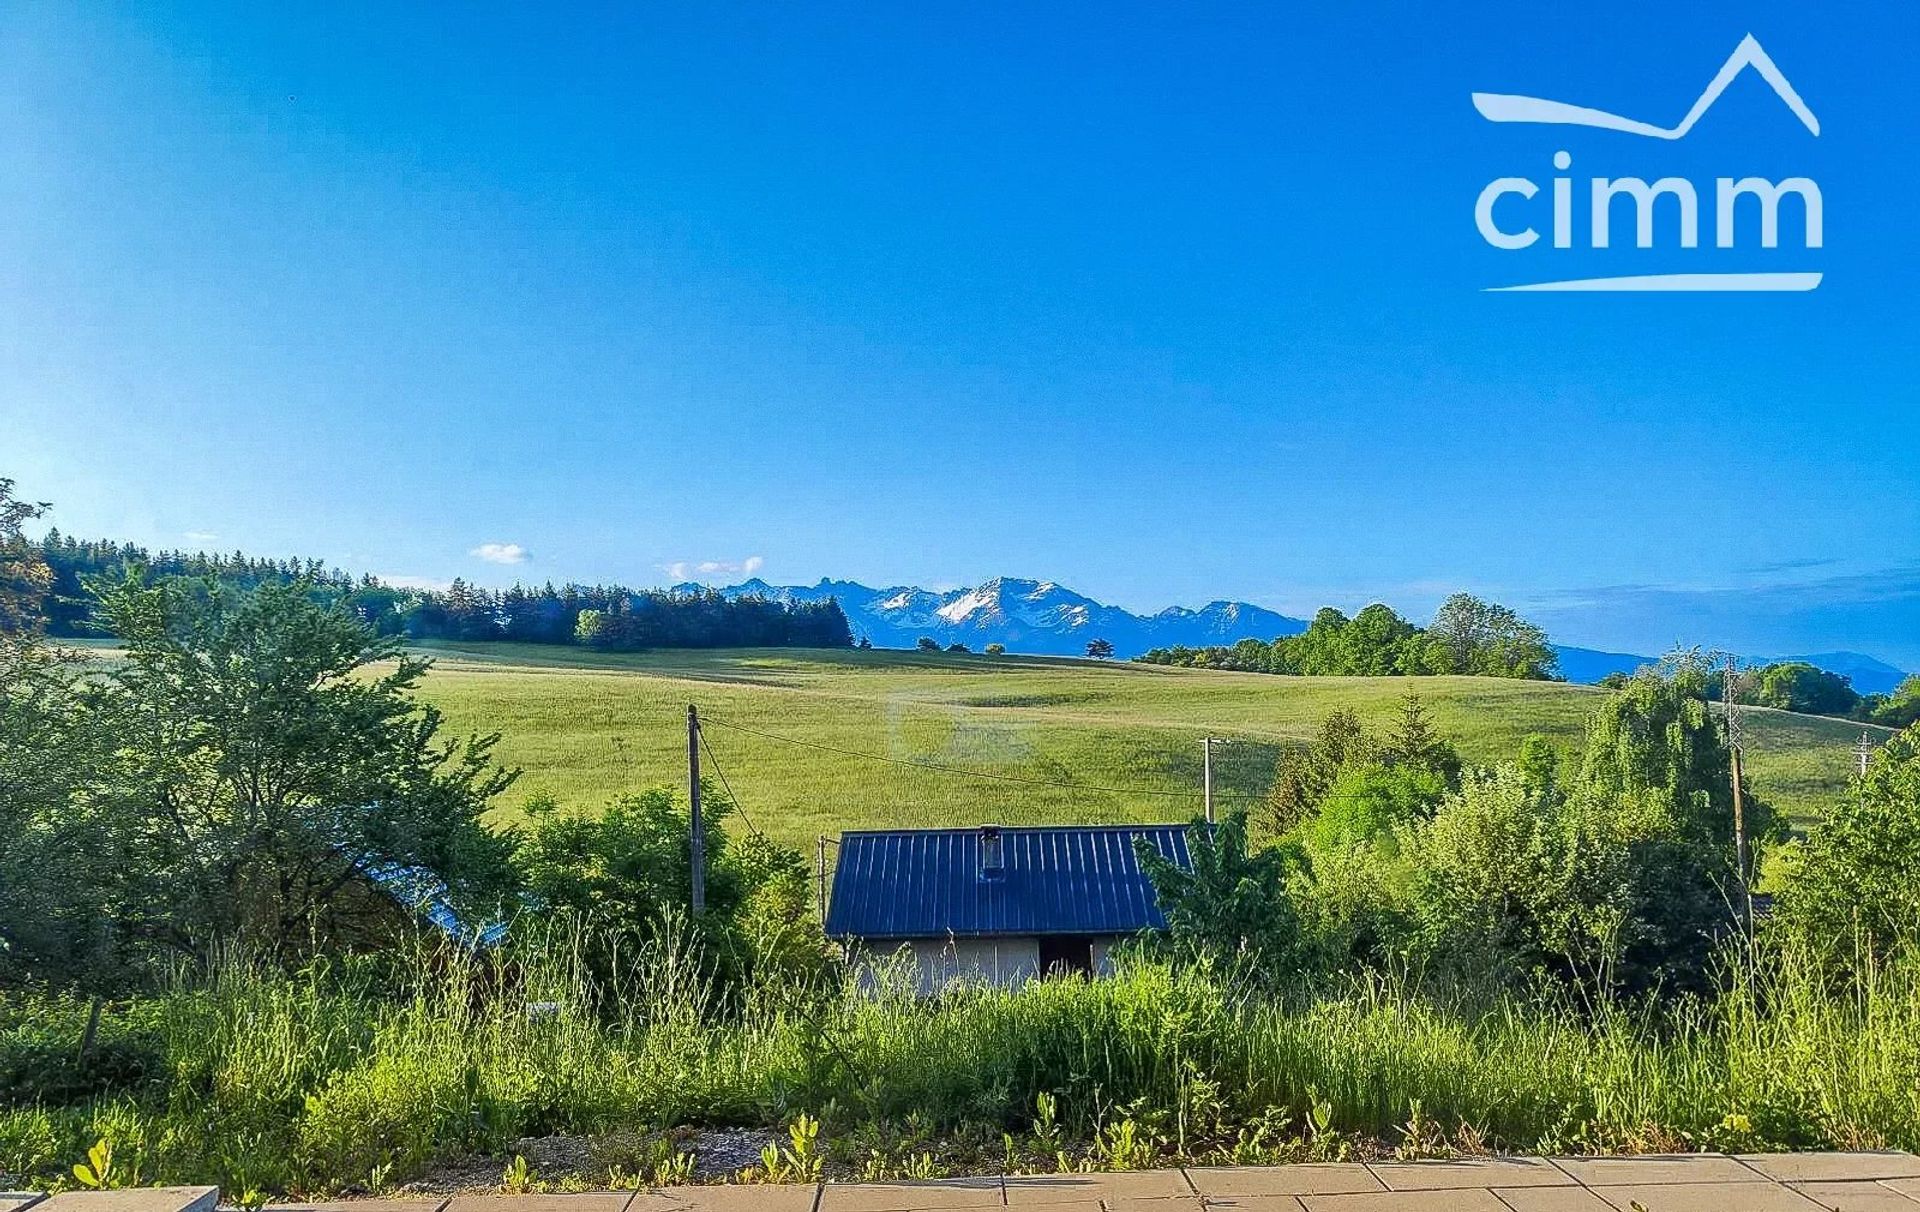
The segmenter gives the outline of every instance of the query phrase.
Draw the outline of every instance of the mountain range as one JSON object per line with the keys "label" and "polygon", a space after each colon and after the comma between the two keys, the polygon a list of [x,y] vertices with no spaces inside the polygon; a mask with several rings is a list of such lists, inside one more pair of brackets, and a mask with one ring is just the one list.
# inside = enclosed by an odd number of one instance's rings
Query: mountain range
{"label": "mountain range", "polygon": [[[846,613],[854,633],[880,647],[913,647],[920,636],[930,636],[943,645],[961,642],[976,650],[995,641],[1015,652],[1044,655],[1083,655],[1088,641],[1101,637],[1114,645],[1117,657],[1131,657],[1160,646],[1230,644],[1244,638],[1270,639],[1305,631],[1307,622],[1242,602],[1215,601],[1197,610],[1176,606],[1145,616],[1090,599],[1053,582],[1000,577],[973,588],[935,591],[909,586],[877,588],[855,582],[824,579],[812,586],[775,586],[757,578],[719,590],[728,597],[761,596],[784,601],[818,601],[835,597]],[[674,589],[701,589],[695,584]]]}
{"label": "mountain range", "polygon": [[[1268,640],[1305,631],[1308,622],[1244,602],[1217,600],[1197,609],[1174,606],[1146,616],[1096,601],[1051,581],[999,577],[970,588],[935,591],[912,586],[873,587],[852,581],[824,579],[811,586],[777,586],[756,578],[718,590],[727,597],[759,596],[784,601],[838,600],[855,634],[879,647],[910,648],[924,635],[944,645],[961,642],[976,651],[996,641],[1014,652],[1041,655],[1083,655],[1088,642],[1099,637],[1113,643],[1116,656],[1129,659],[1155,647],[1225,645],[1247,638]],[[1905,675],[1895,667],[1858,652],[1832,652],[1765,659],[1800,660],[1848,676],[1860,693],[1890,692]],[[1614,672],[1630,673],[1658,658],[1554,644],[1562,675],[1570,682],[1594,683]],[[701,591],[707,587],[691,583],[674,586],[675,591]]]}

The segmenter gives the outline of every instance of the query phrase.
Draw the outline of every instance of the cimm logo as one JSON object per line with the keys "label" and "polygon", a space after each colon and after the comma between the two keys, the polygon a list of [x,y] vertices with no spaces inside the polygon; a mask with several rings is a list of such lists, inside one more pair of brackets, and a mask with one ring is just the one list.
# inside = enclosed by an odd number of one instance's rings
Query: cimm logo
{"label": "cimm logo", "polygon": [[[1619,215],[1631,216],[1633,248],[1656,248],[1656,202],[1667,197],[1678,224],[1664,224],[1667,243],[1685,250],[1700,247],[1703,192],[1711,199],[1711,239],[1717,249],[1735,249],[1756,234],[1761,248],[1779,248],[1783,199],[1792,194],[1798,201],[1801,247],[1814,251],[1823,245],[1823,201],[1816,181],[1797,175],[1773,181],[1758,177],[1720,176],[1704,191],[1686,178],[1594,177],[1588,182],[1585,225],[1575,223],[1575,189],[1571,176],[1552,177],[1549,205],[1534,201],[1542,187],[1527,177],[1511,176],[1494,179],[1478,194],[1474,221],[1484,241],[1501,250],[1527,249],[1548,238],[1553,249],[1613,248],[1622,236],[1614,227]],[[1742,70],[1753,68],[1812,137],[1820,135],[1819,121],[1751,33],[1741,42],[1678,124],[1666,127],[1587,107],[1535,97],[1477,92],[1471,95],[1476,110],[1491,122],[1583,127],[1660,140],[1683,140]],[[1486,288],[1495,291],[1809,291],[1821,284],[1821,272],[1673,273],[1555,280]],[[1572,156],[1562,149],[1553,153],[1552,166],[1561,173],[1571,168]]]}

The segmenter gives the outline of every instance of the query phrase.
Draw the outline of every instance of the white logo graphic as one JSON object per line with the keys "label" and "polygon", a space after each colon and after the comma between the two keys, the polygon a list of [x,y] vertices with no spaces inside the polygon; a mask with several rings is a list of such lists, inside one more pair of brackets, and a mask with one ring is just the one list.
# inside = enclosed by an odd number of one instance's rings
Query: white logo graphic
{"label": "white logo graphic", "polygon": [[1477,111],[1492,122],[1533,123],[1583,126],[1675,141],[1685,136],[1741,71],[1750,67],[1757,71],[1812,135],[1819,136],[1819,122],[1756,39],[1748,33],[1678,125],[1665,128],[1594,109],[1533,97],[1477,92],[1471,95]]}
{"label": "white logo graphic", "polygon": [[[1741,72],[1752,67],[1813,137],[1821,134],[1818,120],[1752,34],[1746,35],[1677,126],[1665,127],[1596,109],[1537,97],[1475,92],[1471,97],[1478,113],[1492,122],[1585,127],[1671,141],[1685,137]],[[1592,177],[1590,185],[1590,247],[1600,249],[1610,247],[1613,199],[1624,194],[1633,202],[1637,248],[1655,247],[1655,202],[1663,196],[1672,197],[1678,221],[1677,245],[1686,249],[1699,247],[1699,189],[1683,178],[1663,177],[1650,184],[1642,179]],[[1736,202],[1751,195],[1758,207],[1761,247],[1778,247],[1780,199],[1789,192],[1801,200],[1804,248],[1817,249],[1823,245],[1823,205],[1818,184],[1797,175],[1776,183],[1759,177],[1718,177],[1714,194],[1715,246],[1727,250],[1736,246]],[[1816,272],[1679,273],[1562,280],[1487,289],[1498,291],[1592,292],[1807,291],[1819,286],[1823,274]],[[1531,247],[1541,238],[1535,227],[1501,226],[1495,208],[1509,194],[1530,201],[1541,187],[1525,177],[1501,177],[1483,188],[1475,208],[1476,226],[1489,245],[1507,250]],[[1574,247],[1572,179],[1558,176],[1552,182],[1552,246],[1558,250]],[[1555,169],[1570,168],[1571,155],[1559,150],[1552,159]]]}

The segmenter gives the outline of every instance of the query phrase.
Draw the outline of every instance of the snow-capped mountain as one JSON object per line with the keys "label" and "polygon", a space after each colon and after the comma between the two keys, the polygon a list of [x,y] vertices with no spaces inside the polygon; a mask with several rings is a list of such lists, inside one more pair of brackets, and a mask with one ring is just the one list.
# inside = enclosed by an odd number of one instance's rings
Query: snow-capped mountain
{"label": "snow-capped mountain", "polygon": [[1106,638],[1122,659],[1161,646],[1228,644],[1244,638],[1270,639],[1304,631],[1306,622],[1243,602],[1216,601],[1196,610],[1175,606],[1146,617],[1088,598],[1053,582],[1002,577],[968,589],[939,592],[908,586],[876,588],[849,581],[823,580],[812,586],[773,586],[758,578],[719,590],[728,597],[757,596],[796,601],[839,600],[856,637],[864,636],[880,647],[912,647],[920,636],[931,636],[943,645],[960,642],[976,650],[995,641],[1020,654],[1081,655],[1091,639]]}

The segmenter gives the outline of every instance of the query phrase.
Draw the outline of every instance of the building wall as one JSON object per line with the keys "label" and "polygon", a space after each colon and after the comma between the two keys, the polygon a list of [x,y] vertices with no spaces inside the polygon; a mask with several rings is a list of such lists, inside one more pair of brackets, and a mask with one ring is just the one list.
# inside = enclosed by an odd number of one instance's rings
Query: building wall
{"label": "building wall", "polygon": [[[1040,975],[1038,938],[1029,935],[987,938],[918,939],[899,943],[877,942],[861,948],[857,961],[862,984],[868,988],[887,980],[908,980],[921,995],[931,995],[953,984],[986,984],[1014,988]],[[1112,972],[1111,953],[1123,940],[1121,936],[1103,936],[1092,939],[1093,972],[1104,977]]]}

